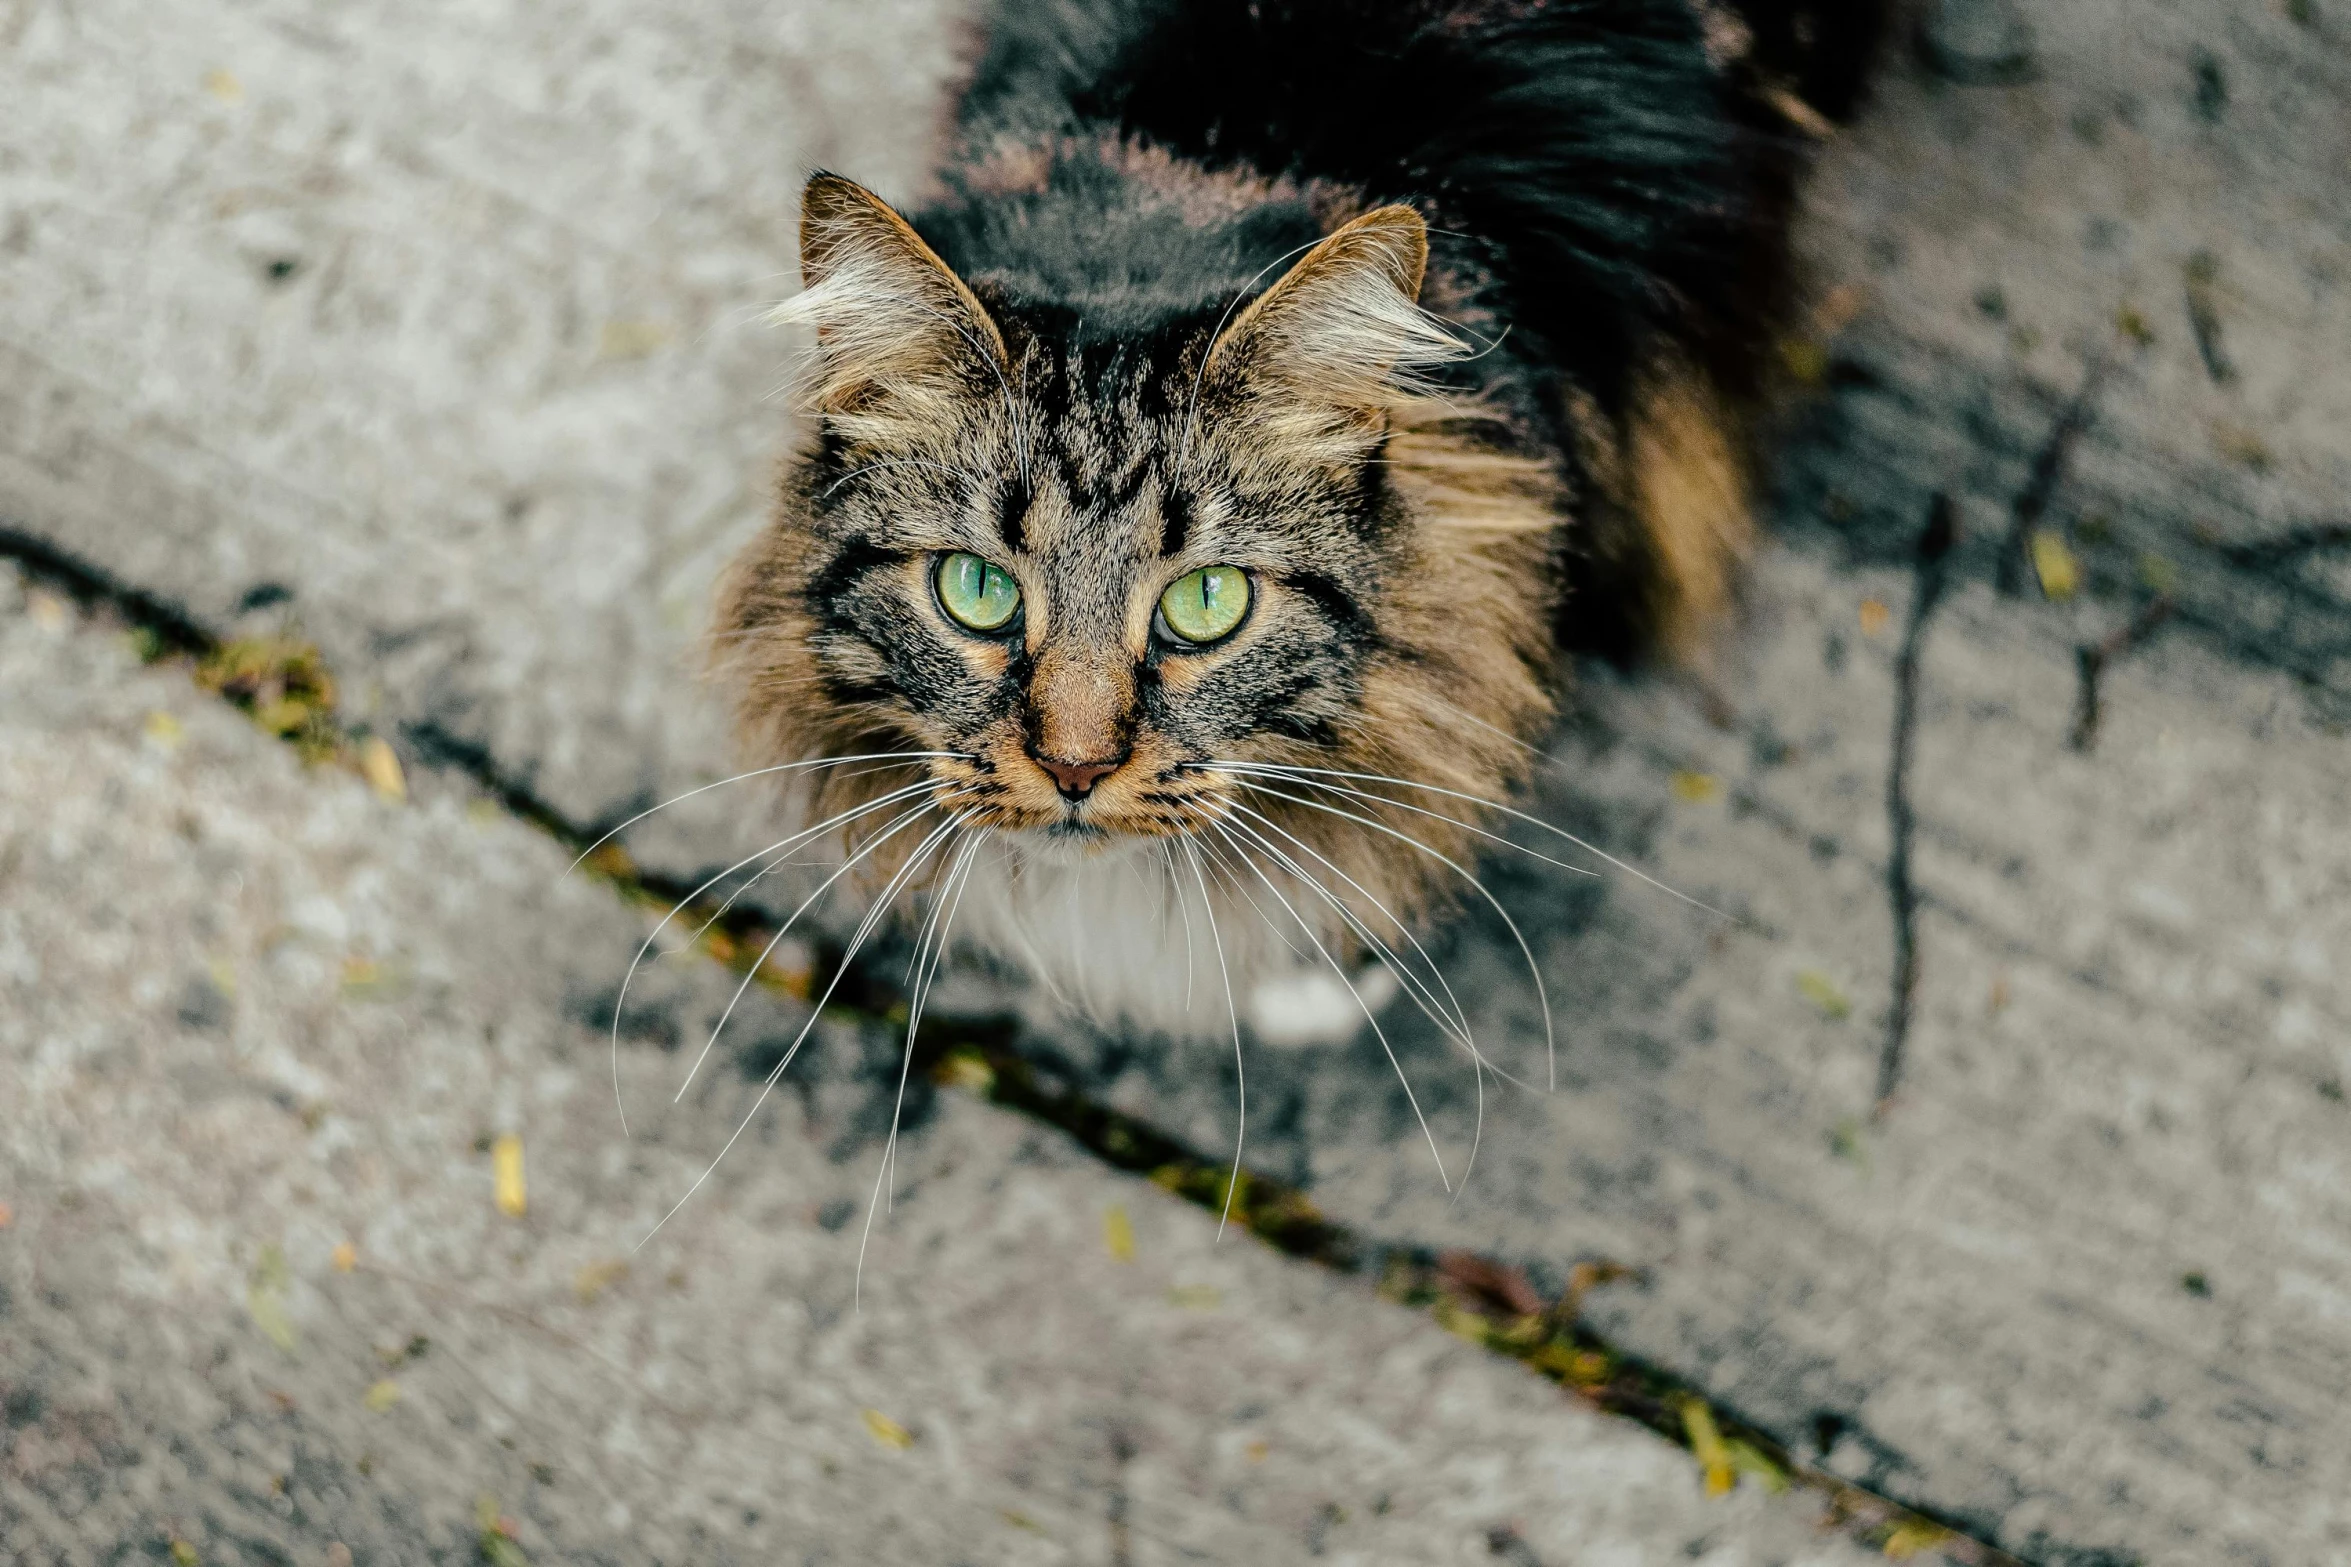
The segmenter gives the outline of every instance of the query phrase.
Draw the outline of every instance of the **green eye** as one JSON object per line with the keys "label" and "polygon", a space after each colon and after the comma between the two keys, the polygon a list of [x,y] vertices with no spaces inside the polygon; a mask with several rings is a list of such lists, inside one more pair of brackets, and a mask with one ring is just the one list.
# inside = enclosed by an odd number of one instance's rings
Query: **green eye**
{"label": "green eye", "polygon": [[956,622],[974,631],[988,632],[1002,629],[1013,617],[1020,605],[1019,586],[1007,572],[971,553],[957,552],[942,557],[936,572],[936,590],[943,608]]}
{"label": "green eye", "polygon": [[1190,572],[1169,587],[1159,601],[1159,614],[1166,627],[1185,643],[1210,644],[1230,634],[1247,614],[1251,600],[1250,578],[1239,568],[1219,564]]}

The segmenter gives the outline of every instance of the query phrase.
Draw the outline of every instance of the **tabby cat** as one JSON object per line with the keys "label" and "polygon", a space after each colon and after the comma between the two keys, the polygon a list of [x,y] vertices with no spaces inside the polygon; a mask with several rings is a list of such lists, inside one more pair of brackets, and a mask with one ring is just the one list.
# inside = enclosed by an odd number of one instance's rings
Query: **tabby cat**
{"label": "tabby cat", "polygon": [[922,973],[955,941],[1007,958],[1096,1018],[1176,1033],[1221,1032],[1307,969],[1348,982],[1368,968],[1444,1016],[1414,932],[1455,895],[1552,719],[1570,653],[1696,660],[1731,606],[1750,536],[1748,435],[1784,286],[1784,219],[1801,143],[1850,105],[1878,20],[1866,0],[1724,6],[1681,0],[1005,0],[985,28],[934,193],[906,213],[831,172],[808,181],[800,229],[805,290],[778,314],[814,331],[801,388],[808,418],[773,515],[724,588],[717,641],[754,762],[799,782],[827,833],[845,834],[874,910],[913,910]]}

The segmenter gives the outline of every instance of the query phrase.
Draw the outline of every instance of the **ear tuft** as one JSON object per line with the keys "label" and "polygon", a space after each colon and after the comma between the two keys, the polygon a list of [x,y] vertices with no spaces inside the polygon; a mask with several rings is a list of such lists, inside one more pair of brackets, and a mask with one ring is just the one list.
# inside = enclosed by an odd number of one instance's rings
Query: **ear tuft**
{"label": "ear tuft", "polygon": [[1237,373],[1259,392],[1270,392],[1337,413],[1376,413],[1425,391],[1425,373],[1473,351],[1416,303],[1428,256],[1426,225],[1409,206],[1391,205],[1361,215],[1327,236],[1229,327],[1210,350],[1209,374]]}
{"label": "ear tuft", "polygon": [[817,339],[805,390],[811,406],[824,413],[887,423],[936,411],[938,402],[963,393],[974,377],[1000,372],[1007,356],[1000,332],[980,302],[902,216],[863,187],[838,175],[819,172],[804,191],[800,237],[804,292],[771,313],[772,322],[813,325]]}

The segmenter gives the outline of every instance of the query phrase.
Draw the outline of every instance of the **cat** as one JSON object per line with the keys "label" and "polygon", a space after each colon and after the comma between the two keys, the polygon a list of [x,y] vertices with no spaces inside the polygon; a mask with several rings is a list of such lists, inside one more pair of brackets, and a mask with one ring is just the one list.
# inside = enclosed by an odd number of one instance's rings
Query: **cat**
{"label": "cat", "polygon": [[776,313],[814,334],[798,389],[808,418],[771,518],[723,583],[714,644],[753,764],[795,779],[820,828],[843,836],[875,913],[913,911],[919,979],[956,943],[1005,959],[1096,1020],[1173,1034],[1350,1032],[1399,986],[1449,1029],[1461,1014],[1419,944],[1428,923],[1478,888],[1472,867],[1539,752],[1574,654],[1698,662],[1732,611],[1751,539],[1752,435],[1789,289],[1784,227],[1804,141],[1854,104],[1881,16],[1866,0],[1736,6],[1656,0],[1000,0],[961,94],[936,192],[907,213],[829,171],[807,181],[800,230],[804,291]]}

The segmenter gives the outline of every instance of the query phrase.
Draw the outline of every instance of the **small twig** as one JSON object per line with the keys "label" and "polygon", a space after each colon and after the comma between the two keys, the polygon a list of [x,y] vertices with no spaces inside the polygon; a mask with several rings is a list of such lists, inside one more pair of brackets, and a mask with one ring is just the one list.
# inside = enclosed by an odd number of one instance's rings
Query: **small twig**
{"label": "small twig", "polygon": [[2078,645],[2076,653],[2080,684],[2076,721],[2069,741],[2073,750],[2086,753],[2093,747],[2101,717],[2101,680],[2107,665],[2136,647],[2172,614],[2176,603],[2168,596],[2159,596],[2146,605],[2135,617],[2097,642]]}
{"label": "small twig", "polygon": [[2103,353],[2090,362],[2080,389],[2061,413],[2055,425],[2035,455],[2026,482],[2013,501],[2011,525],[1995,566],[1995,585],[2003,595],[2014,596],[2024,591],[2031,539],[2063,479],[2070,455],[2088,426],[2110,365]]}
{"label": "small twig", "polygon": [[1898,1084],[1912,1018],[1918,968],[1916,933],[1917,893],[1912,879],[1911,854],[1916,817],[1907,792],[1915,736],[1920,663],[1926,628],[1948,584],[1946,561],[1959,535],[1955,508],[1947,495],[1939,492],[1930,501],[1928,521],[1918,541],[1912,606],[1896,668],[1896,697],[1887,796],[1892,845],[1887,873],[1895,934],[1895,968],[1891,1013],[1877,1073],[1876,1114],[1882,1118]]}

